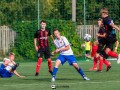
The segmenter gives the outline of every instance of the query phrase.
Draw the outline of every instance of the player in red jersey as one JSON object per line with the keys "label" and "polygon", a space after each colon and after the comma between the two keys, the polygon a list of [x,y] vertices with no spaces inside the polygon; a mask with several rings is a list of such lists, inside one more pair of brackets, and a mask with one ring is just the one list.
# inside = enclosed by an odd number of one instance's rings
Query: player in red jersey
{"label": "player in red jersey", "polygon": [[42,20],[40,23],[41,27],[42,28],[38,30],[34,35],[34,44],[35,48],[38,53],[38,61],[36,65],[36,71],[35,76],[38,76],[40,69],[40,68],[42,61],[43,53],[45,57],[45,59],[47,59],[49,71],[52,75],[52,61],[50,57],[51,53],[50,55],[50,51],[48,41],[48,36],[50,36],[53,42],[54,40],[54,39],[49,30],[46,30],[46,21]]}

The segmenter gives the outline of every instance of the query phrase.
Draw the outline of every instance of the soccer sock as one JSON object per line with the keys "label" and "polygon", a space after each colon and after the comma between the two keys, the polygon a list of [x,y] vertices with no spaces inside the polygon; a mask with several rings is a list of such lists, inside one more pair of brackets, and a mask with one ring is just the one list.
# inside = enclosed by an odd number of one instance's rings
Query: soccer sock
{"label": "soccer sock", "polygon": [[48,59],[48,65],[49,71],[52,71],[52,60],[50,59]]}
{"label": "soccer sock", "polygon": [[104,58],[103,62],[106,66],[110,66],[111,63],[105,59]]}
{"label": "soccer sock", "polygon": [[42,64],[42,58],[39,58],[37,63],[36,66],[36,73],[39,73],[41,62]]}
{"label": "soccer sock", "polygon": [[80,68],[77,70],[80,75],[84,78],[84,74],[81,68]]}
{"label": "soccer sock", "polygon": [[56,74],[58,70],[58,68],[54,67],[53,69],[53,73],[52,77],[54,77],[55,79],[56,75]]}
{"label": "soccer sock", "polygon": [[106,54],[109,56],[116,58],[118,57],[118,54],[112,51],[110,51]]}
{"label": "soccer sock", "polygon": [[95,57],[94,56],[93,64],[93,68],[97,68],[97,63],[98,59]]}
{"label": "soccer sock", "polygon": [[99,62],[99,69],[97,70],[102,70],[103,64],[103,59],[100,59]]}
{"label": "soccer sock", "polygon": [[95,57],[93,56],[95,55],[98,48],[98,46],[97,45],[93,45],[92,48],[91,57]]}

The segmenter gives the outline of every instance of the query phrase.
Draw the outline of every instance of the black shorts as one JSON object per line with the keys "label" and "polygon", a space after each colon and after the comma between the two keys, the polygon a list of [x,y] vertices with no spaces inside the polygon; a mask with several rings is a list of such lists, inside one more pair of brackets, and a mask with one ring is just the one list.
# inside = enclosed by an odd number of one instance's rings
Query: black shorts
{"label": "black shorts", "polygon": [[105,44],[100,44],[102,43],[98,44],[98,46],[97,53],[101,53],[104,48]]}
{"label": "black shorts", "polygon": [[109,56],[105,53],[105,49],[108,48],[112,50],[110,51],[113,51],[114,43],[115,42],[111,43],[106,43],[106,45],[103,50],[102,50],[100,54],[103,58],[107,59]]}
{"label": "black shorts", "polygon": [[39,48],[38,53],[38,58],[42,58],[43,57],[43,53],[45,58],[46,59],[50,58],[51,55],[49,47],[44,47],[46,48]]}
{"label": "black shorts", "polygon": [[100,56],[101,56],[106,59],[109,57],[105,52],[105,50],[103,50],[100,52]]}
{"label": "black shorts", "polygon": [[116,36],[116,34],[108,34],[106,37],[106,43],[113,43],[117,41]]}

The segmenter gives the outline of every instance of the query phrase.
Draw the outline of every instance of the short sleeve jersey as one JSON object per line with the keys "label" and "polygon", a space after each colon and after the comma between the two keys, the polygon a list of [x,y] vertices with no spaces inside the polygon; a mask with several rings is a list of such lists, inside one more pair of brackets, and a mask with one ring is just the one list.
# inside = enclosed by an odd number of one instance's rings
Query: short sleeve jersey
{"label": "short sleeve jersey", "polygon": [[[100,25],[102,26],[100,27],[98,33],[101,35],[105,34],[106,32],[104,25]],[[98,41],[104,39],[104,37],[98,37]]]}
{"label": "short sleeve jersey", "polygon": [[41,31],[43,30],[39,30],[34,34],[34,38],[37,38],[38,42],[38,44],[39,48],[43,48],[49,46],[48,41],[48,36],[52,35],[51,34],[49,30],[47,30]]}
{"label": "short sleeve jersey", "polygon": [[[56,48],[63,48],[69,45],[70,46],[70,44],[66,38],[67,37],[61,36],[59,41],[57,38],[54,40],[54,45],[55,43]],[[72,52],[71,46],[69,49],[69,50],[64,51],[60,51],[60,54],[63,55],[73,55],[73,50]]]}
{"label": "short sleeve jersey", "polygon": [[110,17],[106,16],[108,17],[103,18],[103,23],[106,30],[106,34],[112,34],[110,33],[114,30],[112,26],[110,26],[110,23],[113,23],[113,21]]}

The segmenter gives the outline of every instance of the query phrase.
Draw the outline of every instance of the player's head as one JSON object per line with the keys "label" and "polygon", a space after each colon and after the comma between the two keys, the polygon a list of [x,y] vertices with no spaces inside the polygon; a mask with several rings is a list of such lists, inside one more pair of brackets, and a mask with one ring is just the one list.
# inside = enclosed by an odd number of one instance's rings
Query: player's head
{"label": "player's head", "polygon": [[104,18],[107,16],[108,16],[108,9],[106,8],[102,8],[100,12],[101,12],[101,17]]}
{"label": "player's head", "polygon": [[99,18],[98,21],[98,25],[99,27],[103,24],[102,20],[103,22],[102,18]]}
{"label": "player's head", "polygon": [[54,29],[53,31],[54,35],[57,39],[60,39],[60,31],[59,33],[58,29]]}
{"label": "player's head", "polygon": [[9,58],[10,60],[14,60],[15,56],[16,55],[12,52],[9,53]]}
{"label": "player's head", "polygon": [[45,20],[41,20],[40,25],[41,25],[41,29],[45,29],[46,27],[46,21]]}

